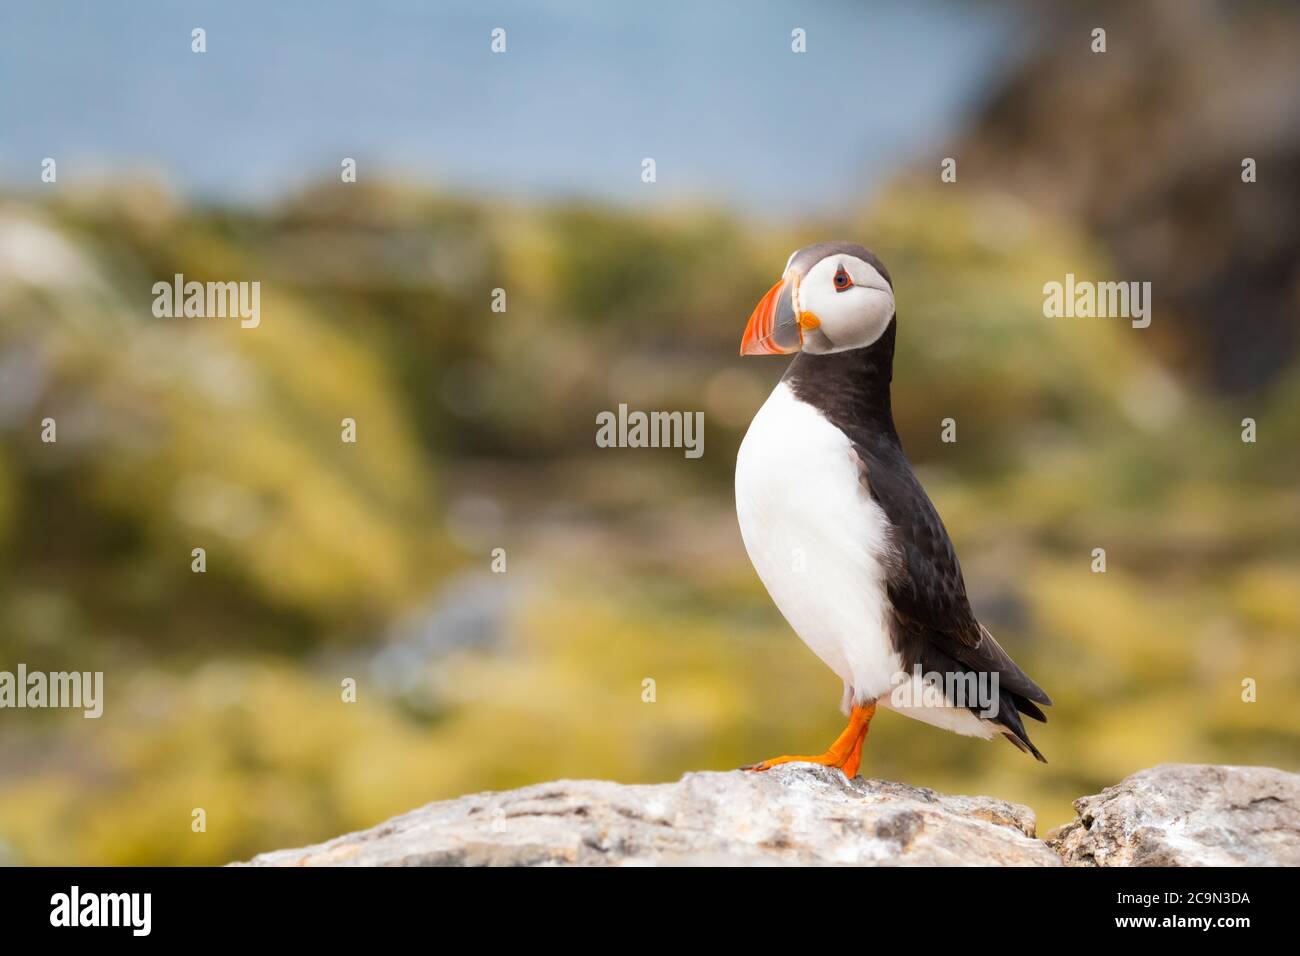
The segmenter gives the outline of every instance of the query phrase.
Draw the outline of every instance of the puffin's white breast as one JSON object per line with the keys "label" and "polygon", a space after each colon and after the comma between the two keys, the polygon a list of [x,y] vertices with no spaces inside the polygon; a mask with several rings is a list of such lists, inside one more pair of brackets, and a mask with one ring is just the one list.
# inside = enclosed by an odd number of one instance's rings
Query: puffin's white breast
{"label": "puffin's white breast", "polygon": [[860,701],[887,695],[893,678],[903,664],[891,644],[887,622],[888,607],[882,556],[887,553],[888,519],[860,482],[859,462],[847,437],[812,406],[798,400],[783,381],[757,413],[742,443],[737,459],[736,498],[739,526],[749,557],[774,602],[801,639],[845,682],[847,692]]}

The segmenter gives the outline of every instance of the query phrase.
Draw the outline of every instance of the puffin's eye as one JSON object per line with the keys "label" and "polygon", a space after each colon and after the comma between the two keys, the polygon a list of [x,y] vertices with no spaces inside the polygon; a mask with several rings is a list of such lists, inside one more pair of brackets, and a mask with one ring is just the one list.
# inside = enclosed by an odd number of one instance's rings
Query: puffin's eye
{"label": "puffin's eye", "polygon": [[836,291],[839,292],[845,291],[853,286],[853,281],[843,266],[840,266],[835,275],[833,281]]}

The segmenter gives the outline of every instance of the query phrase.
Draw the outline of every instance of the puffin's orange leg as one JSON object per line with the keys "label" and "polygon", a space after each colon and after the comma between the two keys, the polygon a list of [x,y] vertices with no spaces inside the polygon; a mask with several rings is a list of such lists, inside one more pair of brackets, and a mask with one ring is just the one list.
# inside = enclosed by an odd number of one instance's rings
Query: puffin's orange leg
{"label": "puffin's orange leg", "polygon": [[[863,748],[869,727],[870,714],[861,728],[861,732],[847,760],[841,769],[845,775],[850,780],[857,776],[861,761]],[[873,716],[875,706],[873,702],[870,707]]]}
{"label": "puffin's orange leg", "polygon": [[749,771],[765,771],[776,765],[797,762],[811,763],[840,768],[850,778],[856,775],[860,765],[862,746],[877,705],[873,702],[861,707],[853,707],[847,726],[828,750],[819,755],[784,755],[742,768]]}

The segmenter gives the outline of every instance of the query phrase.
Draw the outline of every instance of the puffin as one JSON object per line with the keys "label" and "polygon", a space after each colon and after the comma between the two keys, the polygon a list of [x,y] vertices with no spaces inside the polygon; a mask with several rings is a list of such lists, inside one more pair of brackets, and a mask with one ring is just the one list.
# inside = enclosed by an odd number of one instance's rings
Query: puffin
{"label": "puffin", "polygon": [[999,734],[1041,762],[1047,761],[1027,736],[1022,716],[1042,721],[1049,696],[1017,665],[973,613],[955,550],[943,523],[905,455],[891,412],[891,383],[897,324],[892,278],[881,260],[865,247],[845,240],[808,245],[790,255],[781,279],[760,299],[743,332],[741,356],[795,354],[788,369],[753,419],[738,451],[735,478],[736,510],[743,543],[754,568],[776,606],[799,637],[844,683],[841,711],[849,718],[844,732],[820,755],[783,755],[742,768],[755,772],[793,761],[837,767],[850,779],[857,775],[871,719],[880,706],[958,734],[989,739]]}

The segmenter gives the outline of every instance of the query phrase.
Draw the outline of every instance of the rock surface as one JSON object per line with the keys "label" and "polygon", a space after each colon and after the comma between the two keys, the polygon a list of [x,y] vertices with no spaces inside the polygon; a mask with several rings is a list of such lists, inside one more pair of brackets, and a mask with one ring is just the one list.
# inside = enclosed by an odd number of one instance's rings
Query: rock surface
{"label": "rock surface", "polygon": [[987,797],[945,796],[926,789],[860,778],[849,783],[838,770],[793,764],[762,773],[693,773],[672,784],[630,786],[598,781],[560,781],[506,792],[479,794],[427,805],[376,827],[309,847],[262,854],[251,865],[635,865],[639,864],[732,865],[838,864],[861,865],[1059,865],[1059,858],[1034,836],[1035,818],[1028,808]]}
{"label": "rock surface", "polygon": [[1300,775],[1270,768],[1169,764],[1141,771],[1097,795],[1080,798],[1074,805],[1079,819],[1048,835],[1048,842],[1069,866],[1300,866]]}
{"label": "rock surface", "polygon": [[1031,809],[989,797],[950,796],[902,784],[859,778],[849,782],[837,771],[806,765],[786,765],[764,773],[693,773],[672,784],[631,786],[599,781],[559,781],[506,792],[478,794],[428,805],[368,829],[313,846],[258,855],[248,865],[271,866],[356,865],[944,865],[1091,866],[1196,865],[1300,865],[1300,776],[1271,768],[1164,765],[1134,774],[1115,786],[1075,802],[1079,819],[1041,840],[1035,839],[1035,818]]}

